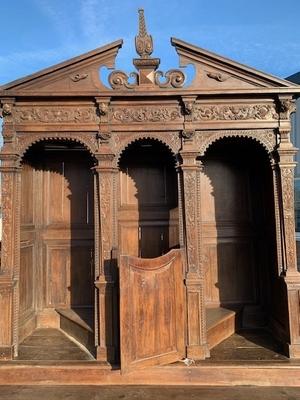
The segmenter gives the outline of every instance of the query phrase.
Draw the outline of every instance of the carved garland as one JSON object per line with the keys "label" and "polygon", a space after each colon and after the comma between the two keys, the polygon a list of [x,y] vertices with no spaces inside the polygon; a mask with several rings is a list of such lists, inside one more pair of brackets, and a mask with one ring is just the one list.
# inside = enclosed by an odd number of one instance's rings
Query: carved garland
{"label": "carved garland", "polygon": [[141,108],[124,108],[112,109],[112,120],[121,123],[128,122],[126,123],[134,122],[132,123],[145,122],[167,122],[178,121],[183,119],[181,112],[180,107],[167,108],[147,107],[143,107]]}
{"label": "carved garland", "polygon": [[36,122],[41,123],[78,123],[76,124],[85,123],[99,123],[99,118],[97,115],[95,107],[82,107],[70,107],[22,107],[14,109],[14,116],[15,122],[19,124]]}
{"label": "carved garland", "polygon": [[115,159],[115,166],[117,165],[123,152],[127,149],[130,144],[139,140],[146,139],[151,139],[155,140],[168,147],[171,152],[173,153],[174,157],[179,151],[181,147],[181,141],[179,133],[175,132],[169,133],[171,132],[161,134],[159,133],[139,133],[137,132],[132,134],[126,135],[118,134],[114,134],[112,138],[113,145],[116,156]]}
{"label": "carved garland", "polygon": [[265,104],[257,105],[245,105],[238,104],[234,105],[225,105],[221,106],[217,105],[211,105],[207,106],[201,105],[195,105],[193,112],[193,119],[196,121],[225,120],[263,120],[278,119],[278,115],[275,109],[274,105]]}
{"label": "carved garland", "polygon": [[276,135],[273,130],[224,130],[220,131],[197,131],[195,139],[199,149],[199,155],[203,156],[211,145],[215,142],[221,139],[226,138],[235,137],[248,138],[256,141],[262,145],[266,150],[270,154],[274,149],[277,143]]}
{"label": "carved garland", "polygon": [[70,133],[59,132],[57,133],[48,133],[19,136],[17,140],[17,148],[19,155],[20,153],[20,158],[23,158],[24,154],[30,147],[36,143],[43,141],[52,140],[57,140],[61,141],[64,140],[76,142],[81,144],[85,146],[85,147],[93,157],[97,151],[98,147],[98,143],[96,135],[87,136],[86,134]]}

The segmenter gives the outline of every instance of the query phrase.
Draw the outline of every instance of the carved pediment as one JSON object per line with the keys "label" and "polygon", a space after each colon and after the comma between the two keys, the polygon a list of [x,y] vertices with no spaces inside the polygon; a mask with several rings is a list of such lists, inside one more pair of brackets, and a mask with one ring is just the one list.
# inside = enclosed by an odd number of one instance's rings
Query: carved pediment
{"label": "carved pediment", "polygon": [[212,89],[222,89],[226,90],[239,89],[282,87],[298,86],[290,82],[268,74],[208,51],[175,38],[171,38],[171,43],[175,48],[180,58],[180,66],[184,67],[190,64],[195,65],[195,77],[192,83],[190,84],[189,89],[207,90]]}
{"label": "carved pediment", "polygon": [[53,66],[45,69],[33,74],[9,83],[1,87],[2,90],[10,90],[26,92],[57,93],[57,94],[73,92],[83,94],[88,91],[102,90],[110,90],[102,84],[99,78],[99,69],[103,66],[110,68],[114,68],[115,59],[117,54],[123,43],[122,39],[112,43]]}

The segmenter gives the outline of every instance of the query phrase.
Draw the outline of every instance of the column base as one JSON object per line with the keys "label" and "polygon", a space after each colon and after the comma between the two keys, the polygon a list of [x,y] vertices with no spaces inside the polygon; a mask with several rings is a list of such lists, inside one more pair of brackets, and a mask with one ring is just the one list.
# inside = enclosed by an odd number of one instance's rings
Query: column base
{"label": "column base", "polygon": [[286,343],[284,347],[285,353],[289,358],[294,359],[300,359],[300,344],[292,344]]}
{"label": "column base", "polygon": [[210,352],[207,344],[204,344],[200,345],[191,345],[187,346],[187,358],[189,358],[195,360],[203,360],[210,357]]}
{"label": "column base", "polygon": [[111,363],[115,363],[116,361],[116,352],[114,346],[104,347],[97,346],[96,349],[96,357],[97,361],[101,361]]}
{"label": "column base", "polygon": [[0,360],[3,361],[9,360],[13,360],[14,351],[14,347],[12,346],[3,346],[1,347],[0,348]]}

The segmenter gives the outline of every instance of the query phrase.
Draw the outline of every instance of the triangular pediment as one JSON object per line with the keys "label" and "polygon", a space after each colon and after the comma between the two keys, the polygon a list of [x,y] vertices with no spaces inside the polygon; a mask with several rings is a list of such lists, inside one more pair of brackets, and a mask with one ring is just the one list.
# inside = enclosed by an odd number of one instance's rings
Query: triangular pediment
{"label": "triangular pediment", "polygon": [[23,78],[7,83],[0,88],[3,90],[9,90],[26,92],[53,93],[57,94],[64,93],[82,93],[90,91],[101,90],[110,90],[102,84],[99,78],[99,70],[102,65],[113,69],[116,56],[123,43],[122,39],[114,42],[55,65]]}
{"label": "triangular pediment", "polygon": [[194,65],[196,70],[194,78],[188,89],[208,90],[221,89],[227,90],[240,89],[283,87],[289,87],[298,86],[288,81],[263,72],[214,53],[196,46],[190,44],[175,38],[171,38],[171,43],[175,48],[180,58],[180,66],[184,67],[190,64]]}

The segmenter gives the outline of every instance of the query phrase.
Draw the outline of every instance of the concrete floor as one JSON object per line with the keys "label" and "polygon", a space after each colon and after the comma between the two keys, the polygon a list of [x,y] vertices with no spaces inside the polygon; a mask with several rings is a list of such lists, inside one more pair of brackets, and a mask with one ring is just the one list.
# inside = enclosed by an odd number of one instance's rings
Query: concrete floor
{"label": "concrete floor", "polygon": [[0,386],[0,399],[3,400],[91,400],[188,400],[290,400],[300,400],[300,388],[293,388],[273,387],[269,388],[247,387],[224,388],[224,387],[211,388],[197,387],[161,387],[121,386],[115,387],[77,386],[13,386]]}

